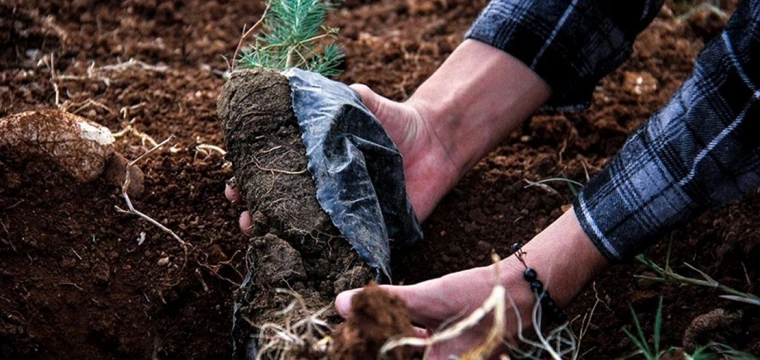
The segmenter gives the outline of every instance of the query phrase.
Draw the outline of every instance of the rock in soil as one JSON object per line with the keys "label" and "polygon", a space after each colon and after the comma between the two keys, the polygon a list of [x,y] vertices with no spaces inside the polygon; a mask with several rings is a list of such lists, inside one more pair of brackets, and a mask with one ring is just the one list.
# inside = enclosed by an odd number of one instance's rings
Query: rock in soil
{"label": "rock in soil", "polygon": [[683,342],[683,348],[690,353],[694,352],[697,347],[713,342],[725,342],[726,338],[734,337],[736,334],[729,334],[734,336],[725,336],[730,333],[741,327],[735,325],[743,318],[743,311],[738,311],[734,313],[719,308],[704,314],[700,315],[693,319],[691,323],[684,333]]}
{"label": "rock in soil", "polygon": [[113,145],[114,139],[109,129],[100,125],[73,114],[59,110],[44,110],[40,111],[29,111],[11,115],[0,119],[0,153],[6,152],[10,156],[15,157],[22,161],[35,162],[39,163],[38,159],[43,158],[51,160],[79,181],[85,183],[93,180],[102,174],[106,162],[113,152]]}

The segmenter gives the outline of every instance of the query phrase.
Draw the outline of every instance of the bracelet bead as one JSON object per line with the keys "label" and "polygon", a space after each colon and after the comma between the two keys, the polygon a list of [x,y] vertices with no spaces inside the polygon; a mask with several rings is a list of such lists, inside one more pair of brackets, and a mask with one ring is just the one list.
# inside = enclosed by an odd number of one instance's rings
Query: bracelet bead
{"label": "bracelet bead", "polygon": [[526,281],[531,282],[535,281],[537,278],[537,274],[535,270],[531,268],[527,268],[524,272],[524,277]]}
{"label": "bracelet bead", "polygon": [[531,288],[535,291],[538,292],[540,292],[539,293],[543,291],[543,283],[539,280],[535,280],[530,283]]}

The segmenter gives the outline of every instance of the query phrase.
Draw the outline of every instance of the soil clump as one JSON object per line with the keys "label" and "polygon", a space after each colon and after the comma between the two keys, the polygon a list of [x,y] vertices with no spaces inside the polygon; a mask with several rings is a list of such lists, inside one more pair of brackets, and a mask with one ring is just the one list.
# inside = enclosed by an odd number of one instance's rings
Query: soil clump
{"label": "soil clump", "polygon": [[[356,252],[341,235],[317,201],[315,184],[307,169],[306,151],[301,136],[301,131],[292,109],[290,84],[286,78],[277,72],[268,70],[242,70],[233,72],[219,96],[218,111],[224,129],[228,160],[232,162],[235,175],[235,186],[239,188],[250,212],[257,215],[253,231],[254,249],[248,253],[251,263],[251,280],[244,285],[238,299],[247,305],[240,312],[257,324],[282,321],[279,311],[286,308],[291,299],[278,293],[277,288],[289,288],[297,293],[313,308],[329,308],[335,296],[347,286],[364,286],[371,278],[370,272]],[[328,315],[336,316],[331,307]]]}

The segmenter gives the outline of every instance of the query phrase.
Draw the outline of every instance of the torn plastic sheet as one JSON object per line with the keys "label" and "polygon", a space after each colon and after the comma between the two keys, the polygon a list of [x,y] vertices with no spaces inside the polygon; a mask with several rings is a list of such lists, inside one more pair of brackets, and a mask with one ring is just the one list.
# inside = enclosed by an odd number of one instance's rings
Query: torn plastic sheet
{"label": "torn plastic sheet", "polygon": [[330,80],[318,74],[293,68],[284,74],[290,81],[293,99],[293,107],[301,129],[308,162],[308,168],[316,184],[318,202],[329,215],[335,225],[370,267],[378,271],[378,278],[390,279],[390,253],[389,238],[393,241],[394,247],[408,246],[422,238],[422,231],[406,193],[402,157],[399,151],[378,120],[365,106],[356,92],[344,84]]}

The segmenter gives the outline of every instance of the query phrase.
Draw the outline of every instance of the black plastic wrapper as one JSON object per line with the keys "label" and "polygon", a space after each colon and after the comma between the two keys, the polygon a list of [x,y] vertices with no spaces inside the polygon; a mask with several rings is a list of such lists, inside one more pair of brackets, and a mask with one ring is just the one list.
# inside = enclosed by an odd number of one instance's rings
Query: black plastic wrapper
{"label": "black plastic wrapper", "polygon": [[406,194],[402,158],[401,154],[378,120],[365,106],[356,92],[344,84],[330,80],[318,74],[293,68],[284,74],[290,81],[293,99],[293,107],[301,129],[308,162],[308,168],[316,184],[318,202],[331,218],[334,224],[371,268],[376,269],[379,280],[390,280],[390,239],[395,247],[403,247],[414,243],[422,238],[422,231]]}
{"label": "black plastic wrapper", "polygon": [[[308,168],[315,182],[318,202],[329,216],[334,224],[367,264],[375,271],[378,282],[390,282],[390,240],[395,248],[408,246],[422,239],[422,231],[406,193],[402,156],[378,120],[365,106],[356,92],[344,84],[330,80],[318,74],[293,68],[284,73],[291,85],[294,111],[302,131],[302,136],[306,149]],[[233,359],[256,359],[257,351],[255,341],[245,329],[250,329],[239,314],[240,304],[235,302],[233,320]],[[250,280],[250,275],[244,279],[243,288]]]}

